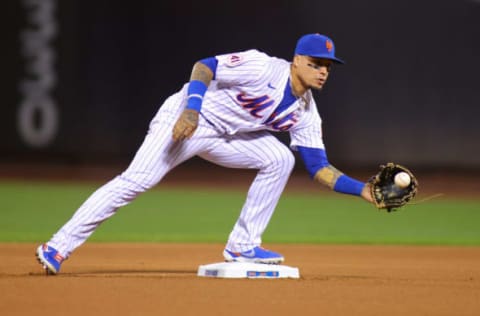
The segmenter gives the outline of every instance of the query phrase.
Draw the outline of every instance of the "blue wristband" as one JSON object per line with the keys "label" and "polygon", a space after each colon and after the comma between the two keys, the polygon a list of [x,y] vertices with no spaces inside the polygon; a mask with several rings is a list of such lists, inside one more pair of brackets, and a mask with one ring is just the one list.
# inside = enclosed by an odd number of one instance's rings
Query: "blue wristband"
{"label": "blue wristband", "polygon": [[198,112],[200,112],[202,103],[203,102],[203,98],[208,88],[206,84],[201,81],[197,80],[194,80],[190,81],[189,86],[187,92],[187,104],[186,108],[188,109],[192,109]]}
{"label": "blue wristband", "polygon": [[366,184],[356,180],[355,180],[345,175],[341,175],[337,180],[334,187],[334,191],[342,193],[360,196],[363,189],[365,185]]}

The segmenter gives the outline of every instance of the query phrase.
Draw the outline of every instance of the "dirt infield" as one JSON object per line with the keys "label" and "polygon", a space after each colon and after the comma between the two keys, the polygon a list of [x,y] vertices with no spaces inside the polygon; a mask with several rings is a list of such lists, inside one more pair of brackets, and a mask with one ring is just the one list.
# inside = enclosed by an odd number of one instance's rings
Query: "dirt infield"
{"label": "dirt infield", "polygon": [[196,277],[198,265],[221,261],[222,244],[117,244],[87,243],[65,262],[59,275],[46,277],[33,256],[36,244],[0,244],[0,310],[2,315],[196,315],[413,315],[480,315],[480,247],[339,246],[299,245],[268,245],[286,255],[286,264],[300,268],[301,278],[276,280],[254,279],[215,279]]}

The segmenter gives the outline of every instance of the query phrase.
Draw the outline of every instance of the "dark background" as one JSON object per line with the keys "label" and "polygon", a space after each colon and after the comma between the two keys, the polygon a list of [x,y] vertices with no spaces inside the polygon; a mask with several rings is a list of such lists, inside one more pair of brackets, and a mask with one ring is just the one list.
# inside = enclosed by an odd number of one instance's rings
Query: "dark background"
{"label": "dark background", "polygon": [[[57,0],[17,1],[2,1],[0,77],[1,97],[0,113],[1,125],[0,162],[40,163],[82,165],[93,163],[128,163],[145,135],[149,122],[165,98],[176,91],[188,80],[192,66],[196,60],[217,54],[254,48],[291,61],[296,40],[303,34],[318,32],[330,36],[335,42],[338,56],[346,61],[346,65],[335,68],[325,89],[315,95],[324,124],[324,137],[330,161],[341,169],[371,167],[387,161],[395,161],[418,169],[453,168],[480,170],[480,103],[478,74],[480,70],[480,0],[357,1],[351,0],[317,1],[155,1]],[[58,126],[52,134],[41,142],[33,143],[21,135],[18,116],[24,96],[19,88],[26,77],[35,80],[45,70],[40,66],[34,74],[26,66],[38,57],[25,56],[22,35],[27,30],[39,30],[41,23],[55,25],[56,34],[45,37],[38,51],[50,50],[52,59],[50,67],[56,78],[55,83],[44,89],[54,103]],[[29,121],[34,131],[45,129],[45,115],[38,109]],[[32,11],[43,12],[43,16],[31,19]],[[288,135],[279,135],[280,139],[288,143]]]}

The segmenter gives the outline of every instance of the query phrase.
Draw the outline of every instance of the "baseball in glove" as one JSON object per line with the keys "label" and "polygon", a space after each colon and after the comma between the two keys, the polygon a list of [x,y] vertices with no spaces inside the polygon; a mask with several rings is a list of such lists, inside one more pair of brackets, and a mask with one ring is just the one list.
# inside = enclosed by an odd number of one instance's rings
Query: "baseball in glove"
{"label": "baseball in glove", "polygon": [[[381,165],[379,172],[368,181],[375,206],[379,209],[385,209],[389,212],[394,211],[406,204],[415,197],[418,189],[418,181],[411,171],[404,167],[394,163],[390,162],[385,165]],[[410,183],[403,187],[395,184],[395,176],[402,172],[407,173],[410,178]]]}

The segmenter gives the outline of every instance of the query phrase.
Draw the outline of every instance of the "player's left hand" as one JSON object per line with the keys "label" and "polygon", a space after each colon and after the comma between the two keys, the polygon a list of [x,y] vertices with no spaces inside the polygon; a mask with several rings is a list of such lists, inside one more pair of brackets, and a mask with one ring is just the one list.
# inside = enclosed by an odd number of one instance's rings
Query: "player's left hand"
{"label": "player's left hand", "polygon": [[[389,212],[402,207],[412,200],[415,196],[418,190],[418,181],[411,171],[405,167],[394,163],[390,162],[385,165],[380,166],[379,172],[370,179],[368,183],[374,203],[378,209],[385,209]],[[411,181],[402,187],[396,183],[395,178],[396,175],[403,172],[406,172]]]}
{"label": "player's left hand", "polygon": [[185,109],[180,116],[173,128],[173,141],[177,141],[191,138],[195,131],[198,125],[199,116],[199,112],[191,109]]}

